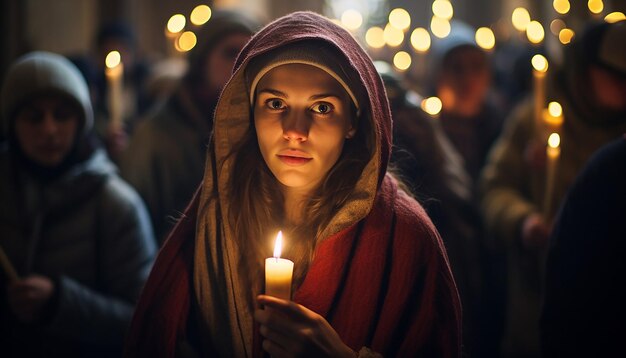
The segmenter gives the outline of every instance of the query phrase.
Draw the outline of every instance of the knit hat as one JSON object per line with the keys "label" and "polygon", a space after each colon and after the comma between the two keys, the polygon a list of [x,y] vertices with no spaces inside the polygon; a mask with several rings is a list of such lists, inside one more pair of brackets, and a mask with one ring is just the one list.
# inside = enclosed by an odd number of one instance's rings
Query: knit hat
{"label": "knit hat", "polygon": [[583,44],[582,48],[584,56],[588,56],[590,63],[598,65],[623,76],[626,76],[626,46],[623,39],[626,38],[626,21],[621,21],[613,24],[604,23],[593,25],[585,31],[582,40]]}
{"label": "knit hat", "polygon": [[341,64],[346,61],[329,48],[313,41],[301,41],[291,45],[277,49],[252,60],[246,69],[246,80],[250,89],[250,106],[254,105],[254,98],[256,87],[263,76],[273,69],[280,66],[288,64],[303,64],[313,66],[324,71],[334,78],[344,89],[351,99],[357,110],[357,116],[360,112],[359,99],[349,84],[358,83],[358,80],[345,71]]}
{"label": "knit hat", "polygon": [[67,59],[59,55],[47,52],[32,52],[19,58],[10,68],[3,83],[1,95],[2,117],[1,137],[7,138],[15,115],[22,105],[40,95],[47,94],[59,94],[76,104],[82,111],[83,131],[87,132],[93,125],[93,113],[89,91],[84,78],[77,68]]}

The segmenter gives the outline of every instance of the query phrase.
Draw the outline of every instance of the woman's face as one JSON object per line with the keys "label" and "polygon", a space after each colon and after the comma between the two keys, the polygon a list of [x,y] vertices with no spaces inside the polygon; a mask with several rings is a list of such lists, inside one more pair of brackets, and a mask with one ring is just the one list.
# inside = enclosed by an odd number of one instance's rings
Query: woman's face
{"label": "woman's face", "polygon": [[79,127],[79,112],[77,108],[66,100],[60,97],[45,97],[36,99],[22,107],[17,114],[15,125],[15,133],[19,144],[26,157],[43,166],[52,167],[60,164],[71,150]]}
{"label": "woman's face", "polygon": [[351,123],[351,115],[350,98],[341,85],[330,75],[317,67],[301,64],[289,64],[276,67],[263,76],[257,87],[254,109],[254,119],[259,147],[265,161],[276,178],[286,187],[310,192],[318,185],[337,161],[341,153],[345,139],[353,136],[355,131]]}

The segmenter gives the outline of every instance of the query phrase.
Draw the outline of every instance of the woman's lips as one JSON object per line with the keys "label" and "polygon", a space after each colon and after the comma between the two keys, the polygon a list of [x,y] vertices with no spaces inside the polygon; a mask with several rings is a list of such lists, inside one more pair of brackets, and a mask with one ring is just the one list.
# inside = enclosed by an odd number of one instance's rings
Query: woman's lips
{"label": "woman's lips", "polygon": [[285,150],[276,155],[284,163],[291,166],[298,166],[303,165],[307,163],[313,159],[306,153],[300,151],[292,150]]}

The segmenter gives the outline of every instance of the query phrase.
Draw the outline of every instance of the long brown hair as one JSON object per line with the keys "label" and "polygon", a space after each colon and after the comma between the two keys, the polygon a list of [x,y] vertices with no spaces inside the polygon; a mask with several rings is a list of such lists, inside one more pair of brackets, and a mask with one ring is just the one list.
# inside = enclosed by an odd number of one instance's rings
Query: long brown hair
{"label": "long brown hair", "polygon": [[371,121],[363,115],[357,120],[356,109],[352,108],[352,124],[357,130],[354,137],[345,141],[342,152],[338,160],[305,203],[304,210],[307,220],[299,225],[290,226],[285,222],[284,199],[279,183],[266,164],[260,152],[252,116],[249,129],[239,144],[233,148],[234,163],[228,187],[230,200],[229,219],[234,232],[234,236],[242,252],[240,265],[247,274],[247,279],[253,282],[263,271],[263,259],[270,256],[272,239],[280,228],[289,240],[289,244],[284,248],[284,256],[295,262],[293,285],[294,290],[302,283],[313,257],[316,244],[323,230],[346,201],[353,190],[365,166],[374,152]]}

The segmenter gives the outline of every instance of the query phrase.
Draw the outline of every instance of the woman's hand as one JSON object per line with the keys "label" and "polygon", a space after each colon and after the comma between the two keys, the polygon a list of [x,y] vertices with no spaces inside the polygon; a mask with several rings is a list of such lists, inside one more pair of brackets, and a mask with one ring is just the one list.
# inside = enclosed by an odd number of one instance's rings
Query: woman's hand
{"label": "woman's hand", "polygon": [[36,275],[32,275],[20,280],[9,284],[7,291],[7,297],[9,305],[18,320],[24,323],[31,323],[38,319],[41,313],[43,308],[53,295],[55,288],[54,282],[47,277]]}
{"label": "woman's hand", "polygon": [[260,324],[260,333],[265,338],[263,342],[263,349],[269,353],[273,358],[288,357],[355,357],[357,354],[344,344],[337,333],[323,317],[301,305],[293,302],[261,294],[257,299],[258,303],[265,306],[264,310],[259,309],[255,310],[255,318]]}

